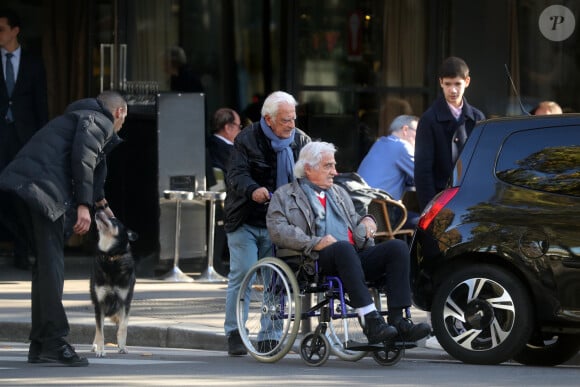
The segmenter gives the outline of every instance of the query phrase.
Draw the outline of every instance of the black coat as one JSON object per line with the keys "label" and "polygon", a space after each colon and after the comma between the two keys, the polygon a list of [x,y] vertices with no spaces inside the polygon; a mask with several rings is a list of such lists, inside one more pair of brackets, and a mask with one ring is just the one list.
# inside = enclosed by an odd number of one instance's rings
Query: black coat
{"label": "black coat", "polygon": [[454,118],[444,97],[440,96],[421,117],[418,123],[415,144],[415,158],[414,177],[418,201],[422,210],[434,196],[445,188],[453,169],[451,142],[455,131],[460,124],[464,123],[468,137],[477,121],[485,119],[484,113],[468,104],[467,99],[463,99],[462,113],[459,122]]}
{"label": "black coat", "polygon": [[47,123],[48,119],[47,85],[45,68],[41,59],[32,55],[26,50],[22,49],[20,58],[18,74],[11,98],[8,97],[7,89],[3,71],[0,71],[0,125],[4,125],[4,120],[8,107],[9,101],[11,101],[11,108],[18,137],[22,146],[31,138],[33,134]]}
{"label": "black coat", "polygon": [[[232,232],[245,223],[253,226],[266,228],[266,214],[268,206],[254,202],[251,197],[253,191],[261,187],[266,187],[270,192],[274,192],[276,188],[277,162],[277,156],[271,145],[270,141],[263,132],[260,126],[260,122],[256,122],[241,131],[236,137],[227,175],[227,193],[225,201],[225,232]],[[310,138],[301,130],[296,128],[294,139],[291,145],[295,162],[297,160],[299,153],[303,146],[310,142]]]}
{"label": "black coat", "polygon": [[104,197],[104,182],[106,175],[106,153],[121,140],[114,131],[112,114],[95,99],[91,98],[77,101],[68,106],[64,114],[52,120],[36,133],[0,175],[0,189],[14,193],[22,199],[28,207],[54,220],[62,216],[68,208],[81,204],[91,207],[93,203]]}

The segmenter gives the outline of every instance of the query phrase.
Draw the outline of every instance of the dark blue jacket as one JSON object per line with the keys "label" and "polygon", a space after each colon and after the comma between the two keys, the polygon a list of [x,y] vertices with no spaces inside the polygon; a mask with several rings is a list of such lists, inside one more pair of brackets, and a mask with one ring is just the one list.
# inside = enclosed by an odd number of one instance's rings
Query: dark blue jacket
{"label": "dark blue jacket", "polygon": [[451,145],[454,133],[459,126],[464,124],[467,136],[470,135],[477,121],[484,120],[485,116],[481,111],[468,104],[467,100],[463,97],[463,109],[459,120],[455,119],[450,110],[444,96],[440,96],[421,117],[418,123],[415,146],[415,159],[414,174],[417,196],[421,211],[434,196],[445,188],[453,170],[452,151]]}

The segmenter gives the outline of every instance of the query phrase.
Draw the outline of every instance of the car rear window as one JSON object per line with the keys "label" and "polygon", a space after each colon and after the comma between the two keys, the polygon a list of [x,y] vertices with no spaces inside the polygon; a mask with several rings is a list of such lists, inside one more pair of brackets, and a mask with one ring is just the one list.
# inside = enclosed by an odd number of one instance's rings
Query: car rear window
{"label": "car rear window", "polygon": [[549,127],[516,132],[507,137],[502,146],[496,165],[496,175],[499,179],[508,183],[536,190],[567,195],[580,196],[580,127]]}

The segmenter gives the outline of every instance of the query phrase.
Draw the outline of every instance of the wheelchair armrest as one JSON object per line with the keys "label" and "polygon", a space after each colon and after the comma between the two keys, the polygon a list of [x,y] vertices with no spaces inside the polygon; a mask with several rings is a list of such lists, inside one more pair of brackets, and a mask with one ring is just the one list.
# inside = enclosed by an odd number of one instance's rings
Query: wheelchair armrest
{"label": "wheelchair armrest", "polygon": [[276,257],[283,259],[287,257],[290,257],[303,256],[302,252],[290,249],[278,248],[276,250]]}

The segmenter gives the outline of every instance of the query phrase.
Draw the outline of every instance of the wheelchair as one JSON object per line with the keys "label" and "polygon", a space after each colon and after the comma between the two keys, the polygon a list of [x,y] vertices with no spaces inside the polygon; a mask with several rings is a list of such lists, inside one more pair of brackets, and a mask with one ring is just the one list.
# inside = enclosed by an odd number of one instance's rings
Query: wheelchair
{"label": "wheelchair", "polygon": [[[243,279],[237,299],[237,321],[241,338],[249,354],[259,362],[272,363],[281,359],[294,347],[302,322],[303,332],[297,351],[309,366],[319,366],[325,363],[331,354],[345,361],[357,361],[371,353],[374,360],[379,364],[385,366],[395,365],[402,358],[405,349],[417,347],[415,342],[394,341],[375,344],[369,344],[358,320],[358,316],[343,288],[340,277],[319,274],[318,263],[301,256],[295,256],[288,259],[269,257],[258,260],[251,268]],[[388,311],[382,311],[381,289],[380,285],[368,284],[376,306],[381,315],[386,316]],[[304,333],[310,327],[312,319],[319,322],[312,332]],[[410,318],[410,310],[406,309],[406,315]]]}

